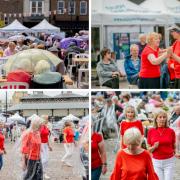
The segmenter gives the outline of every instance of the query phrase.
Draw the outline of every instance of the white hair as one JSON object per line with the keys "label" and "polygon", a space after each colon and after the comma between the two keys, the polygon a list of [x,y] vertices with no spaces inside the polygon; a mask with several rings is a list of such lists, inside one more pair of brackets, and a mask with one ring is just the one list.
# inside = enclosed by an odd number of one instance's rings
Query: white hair
{"label": "white hair", "polygon": [[131,51],[133,48],[137,48],[139,51],[139,46],[136,44],[131,44],[130,49]]}
{"label": "white hair", "polygon": [[41,60],[36,64],[35,69],[35,74],[40,74],[50,70],[50,64],[45,60]]}
{"label": "white hair", "polygon": [[112,100],[118,100],[118,97],[116,96],[114,96],[113,95]]}
{"label": "white hair", "polygon": [[134,145],[132,144],[140,145],[142,141],[142,136],[140,130],[134,127],[132,128],[130,128],[125,131],[123,138],[123,143],[126,145]]}

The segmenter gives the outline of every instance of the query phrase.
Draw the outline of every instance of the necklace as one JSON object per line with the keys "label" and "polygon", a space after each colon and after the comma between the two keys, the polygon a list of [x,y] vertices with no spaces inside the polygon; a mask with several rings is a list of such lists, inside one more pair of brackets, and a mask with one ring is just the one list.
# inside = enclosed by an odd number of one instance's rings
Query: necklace
{"label": "necklace", "polygon": [[161,132],[158,128],[157,130],[160,136],[162,136],[164,133],[166,129],[165,127]]}

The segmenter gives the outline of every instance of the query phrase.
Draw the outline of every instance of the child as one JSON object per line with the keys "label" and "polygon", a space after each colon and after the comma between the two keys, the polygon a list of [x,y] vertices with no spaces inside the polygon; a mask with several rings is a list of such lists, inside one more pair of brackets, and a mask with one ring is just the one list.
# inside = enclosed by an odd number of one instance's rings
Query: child
{"label": "child", "polygon": [[4,125],[4,124],[0,122],[0,171],[2,169],[3,163],[3,154],[7,154],[6,153],[4,146],[4,142],[5,138],[2,132]]}

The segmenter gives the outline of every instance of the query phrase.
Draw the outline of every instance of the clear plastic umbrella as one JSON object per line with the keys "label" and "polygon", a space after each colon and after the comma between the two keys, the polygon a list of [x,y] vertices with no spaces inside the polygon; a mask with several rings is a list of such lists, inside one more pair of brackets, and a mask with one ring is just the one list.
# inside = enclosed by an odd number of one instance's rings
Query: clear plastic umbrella
{"label": "clear plastic umbrella", "polygon": [[60,60],[60,59],[50,52],[45,50],[37,49],[30,49],[22,51],[21,51],[14,55],[9,57],[8,61],[7,62],[4,67],[5,72],[8,73],[17,69],[20,68],[19,65],[20,63],[21,65],[21,61],[28,60],[32,61],[31,62],[31,66],[26,69],[27,71],[32,73],[34,72],[34,68],[38,61],[43,60],[47,60],[52,66],[52,64],[56,66],[58,64],[63,60]]}

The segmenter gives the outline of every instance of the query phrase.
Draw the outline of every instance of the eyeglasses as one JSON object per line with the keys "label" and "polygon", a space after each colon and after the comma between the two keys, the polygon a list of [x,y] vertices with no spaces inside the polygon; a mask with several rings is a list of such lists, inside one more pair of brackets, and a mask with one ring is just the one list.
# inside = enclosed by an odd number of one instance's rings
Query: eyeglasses
{"label": "eyeglasses", "polygon": [[108,51],[107,54],[111,54],[112,53]]}

